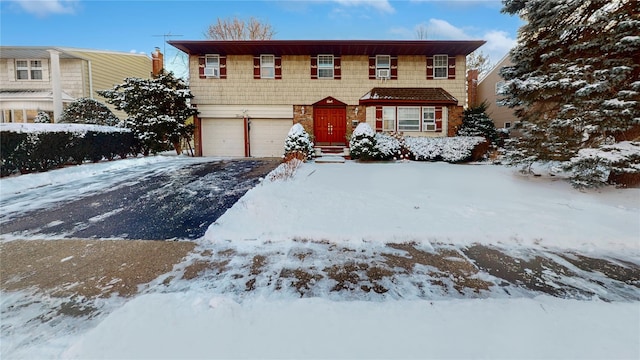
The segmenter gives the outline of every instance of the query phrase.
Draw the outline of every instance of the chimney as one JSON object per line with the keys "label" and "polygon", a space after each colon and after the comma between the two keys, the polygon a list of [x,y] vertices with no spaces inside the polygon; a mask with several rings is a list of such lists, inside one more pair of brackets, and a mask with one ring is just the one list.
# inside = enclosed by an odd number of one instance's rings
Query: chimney
{"label": "chimney", "polygon": [[160,51],[160,47],[156,47],[154,51],[153,53],[152,51],[152,75],[153,77],[157,77],[162,73],[164,65],[163,64],[163,55]]}
{"label": "chimney", "polygon": [[468,107],[474,107],[478,105],[478,95],[477,91],[478,83],[478,77],[479,73],[477,69],[470,69],[467,73],[467,79],[468,85],[467,83],[468,95]]}

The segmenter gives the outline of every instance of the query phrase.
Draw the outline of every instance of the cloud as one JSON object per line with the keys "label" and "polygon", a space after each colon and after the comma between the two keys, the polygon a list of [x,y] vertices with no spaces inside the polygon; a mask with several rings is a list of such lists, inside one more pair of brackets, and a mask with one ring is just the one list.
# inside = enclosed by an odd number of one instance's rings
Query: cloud
{"label": "cloud", "polygon": [[[412,39],[416,41],[418,29],[427,29],[427,40],[485,40],[487,43],[478,49],[488,56],[494,65],[516,45],[516,39],[511,37],[506,31],[492,29],[483,31],[471,30],[467,30],[456,26],[444,20],[431,18],[426,22],[418,24],[411,29],[404,27],[396,27],[389,29],[388,33],[394,38],[407,39]],[[473,31],[473,36],[469,35],[469,31]]]}
{"label": "cloud", "polygon": [[360,7],[360,6],[372,8],[381,12],[386,13],[394,13],[395,9],[391,5],[388,0],[333,0],[334,2],[346,7]]}
{"label": "cloud", "polygon": [[25,11],[39,17],[45,17],[54,14],[74,14],[80,0],[8,0],[20,6]]}
{"label": "cloud", "polygon": [[464,30],[455,26],[444,20],[431,18],[425,25],[427,30],[427,35],[428,39],[451,40],[464,40],[472,38],[466,34]]}

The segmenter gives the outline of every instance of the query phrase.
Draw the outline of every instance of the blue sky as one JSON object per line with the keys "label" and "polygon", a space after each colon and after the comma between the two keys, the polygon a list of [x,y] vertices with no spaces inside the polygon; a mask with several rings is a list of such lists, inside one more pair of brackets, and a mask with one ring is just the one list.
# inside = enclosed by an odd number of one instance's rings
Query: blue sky
{"label": "blue sky", "polygon": [[308,0],[286,1],[184,1],[134,0],[130,1],[96,0],[0,0],[0,41],[1,45],[74,47],[150,54],[156,46],[165,49],[165,62],[168,68],[180,71],[179,51],[164,42],[163,34],[181,35],[167,38],[178,40],[204,40],[207,27],[219,18],[234,17],[247,18],[252,16],[270,23],[276,31],[275,39],[362,39],[417,40],[416,28],[421,26],[427,29],[427,38],[432,40],[451,39],[482,39],[488,41],[481,49],[495,63],[515,44],[518,29],[523,23],[518,17],[500,14],[501,2],[484,0],[469,1],[463,0],[436,1],[424,0]]}

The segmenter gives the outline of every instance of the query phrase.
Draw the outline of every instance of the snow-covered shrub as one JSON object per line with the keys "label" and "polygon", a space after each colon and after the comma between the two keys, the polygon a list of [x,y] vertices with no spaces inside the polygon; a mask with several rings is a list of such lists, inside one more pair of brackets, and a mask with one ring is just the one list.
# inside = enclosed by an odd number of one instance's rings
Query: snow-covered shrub
{"label": "snow-covered shrub", "polygon": [[96,100],[89,98],[79,98],[70,104],[63,112],[60,119],[59,123],[72,123],[89,124],[113,126],[118,124],[119,120],[106,105]]}
{"label": "snow-covered shrub", "polygon": [[98,161],[104,158],[111,159],[118,155],[124,157],[131,152],[136,140],[132,133],[126,129],[93,125],[59,124],[0,124],[0,139],[1,147],[0,151],[1,173],[3,177],[17,172],[24,173],[39,171],[44,171],[71,163],[79,164],[86,160]]}
{"label": "snow-covered shrub", "polygon": [[303,160],[296,157],[291,157],[286,161],[281,164],[275,169],[271,172],[269,174],[267,178],[269,181],[286,180],[291,179],[295,174],[298,168],[303,164]]}
{"label": "snow-covered shrub", "polygon": [[570,180],[573,186],[577,188],[591,188],[603,186],[610,182],[612,176],[624,174],[634,176],[640,176],[640,142],[625,141],[609,145],[604,145],[598,148],[593,148],[581,149],[576,157],[575,156],[563,167],[571,172]]}
{"label": "snow-covered shrub", "polygon": [[474,148],[486,140],[482,137],[467,137],[459,136],[457,137],[442,137],[438,138],[420,137],[405,137],[405,143],[413,159],[420,161],[438,161],[440,160],[452,163],[467,161],[471,158]]}
{"label": "snow-covered shrub", "polygon": [[378,159],[383,160],[408,160],[410,157],[410,153],[405,144],[405,138],[401,134],[394,132],[390,133],[376,133],[375,136],[376,147],[378,154]]}
{"label": "snow-covered shrub", "polygon": [[309,159],[312,157],[314,149],[313,144],[309,135],[304,129],[304,128],[300,123],[296,123],[290,129],[285,140],[284,149],[284,153],[285,161],[293,156],[302,160]]}
{"label": "snow-covered shrub", "polygon": [[39,111],[34,119],[34,123],[51,123],[51,120],[49,114],[43,111]]}
{"label": "snow-covered shrub", "polygon": [[368,124],[363,122],[358,124],[358,125],[351,135],[349,142],[351,159],[372,160],[380,158],[380,153],[376,146],[376,134]]}

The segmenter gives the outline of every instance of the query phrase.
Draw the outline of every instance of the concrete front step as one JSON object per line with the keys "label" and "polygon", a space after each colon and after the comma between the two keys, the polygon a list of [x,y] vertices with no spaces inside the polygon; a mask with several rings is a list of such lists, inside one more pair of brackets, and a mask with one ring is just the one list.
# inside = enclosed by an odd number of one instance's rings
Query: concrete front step
{"label": "concrete front step", "polygon": [[325,154],[319,157],[316,157],[314,161],[317,163],[343,163],[347,160],[342,156],[336,155],[329,155]]}

